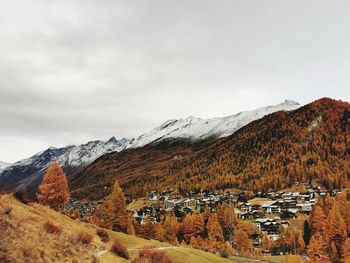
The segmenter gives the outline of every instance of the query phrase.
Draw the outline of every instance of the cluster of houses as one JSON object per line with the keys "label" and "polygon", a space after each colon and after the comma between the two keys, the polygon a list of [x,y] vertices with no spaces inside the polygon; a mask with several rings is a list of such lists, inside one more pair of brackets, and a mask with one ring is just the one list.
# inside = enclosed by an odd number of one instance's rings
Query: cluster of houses
{"label": "cluster of houses", "polygon": [[[233,205],[237,217],[243,220],[249,220],[256,225],[257,229],[263,234],[265,234],[273,240],[277,240],[279,237],[281,226],[287,228],[290,224],[285,220],[297,218],[300,213],[308,215],[316,203],[319,196],[323,196],[327,194],[327,190],[319,186],[313,187],[305,184],[306,191],[302,192],[286,192],[282,191],[278,192],[258,193],[255,195],[247,197],[246,192],[213,192],[207,191],[189,194],[175,195],[173,189],[159,193],[155,191],[149,193],[148,200],[142,208],[130,211],[133,216],[140,224],[144,224],[145,220],[149,220],[153,224],[161,222],[167,213],[173,212],[180,222],[189,213],[196,211],[202,213],[207,206],[210,211],[215,211],[219,204],[229,203]],[[78,210],[82,219],[91,216],[102,201],[84,202],[71,198],[65,207],[68,212]],[[253,238],[254,245],[258,246],[262,243],[259,235]],[[341,190],[334,190],[330,194],[335,195]]]}
{"label": "cluster of houses", "polygon": [[65,207],[64,207],[68,214],[70,214],[74,211],[78,211],[79,213],[79,217],[85,219],[91,216],[96,211],[97,207],[101,205],[103,202],[103,200],[97,201],[81,201],[77,199],[73,198],[71,198],[65,205]]}
{"label": "cluster of houses", "polygon": [[[175,196],[172,191],[168,191],[160,193],[153,191],[149,194],[148,201],[156,201],[159,206],[151,208],[146,206],[137,211],[133,211],[133,215],[140,223],[144,222],[144,218],[148,218],[154,223],[160,222],[162,210],[165,214],[171,210],[180,221],[186,214],[194,211],[203,212],[206,205],[213,212],[219,204],[230,203],[234,206],[235,212],[240,219],[245,220],[253,220],[256,226],[262,233],[268,235],[273,241],[278,239],[281,225],[286,228],[290,225],[287,220],[297,218],[299,213],[308,215],[317,201],[317,197],[326,195],[329,192],[321,186],[313,187],[309,185],[305,185],[306,191],[302,192],[286,192],[282,191],[278,192],[259,193],[249,198],[245,197],[245,192],[230,192],[222,193],[205,191],[197,194],[190,198],[188,196],[184,197]],[[337,194],[338,190],[334,190],[331,195]],[[259,202],[254,202],[254,200],[259,200]]]}

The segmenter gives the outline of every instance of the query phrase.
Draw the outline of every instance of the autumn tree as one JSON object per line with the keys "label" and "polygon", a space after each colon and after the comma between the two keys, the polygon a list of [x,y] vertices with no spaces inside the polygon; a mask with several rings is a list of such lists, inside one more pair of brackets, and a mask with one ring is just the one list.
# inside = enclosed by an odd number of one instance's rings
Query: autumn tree
{"label": "autumn tree", "polygon": [[343,263],[350,263],[350,238],[347,238],[344,243],[342,247],[342,255]]}
{"label": "autumn tree", "polygon": [[135,234],[133,224],[133,222],[131,221],[126,209],[126,204],[125,200],[124,195],[120,187],[118,182],[116,181],[113,187],[113,191],[111,193],[97,211],[95,215],[95,221],[99,226],[121,232],[133,235]]}
{"label": "autumn tree", "polygon": [[340,257],[339,253],[344,242],[347,236],[347,231],[346,226],[344,220],[341,215],[337,204],[334,204],[331,210],[328,215],[327,222],[328,235],[330,240],[331,244],[334,243],[335,248],[332,249],[333,255],[332,254],[333,258],[335,256]]}
{"label": "autumn tree", "polygon": [[350,202],[347,197],[348,195],[348,191],[343,191],[343,192],[337,195],[336,198],[337,203],[341,214],[347,227],[347,231],[349,237],[350,235]]}
{"label": "autumn tree", "polygon": [[190,246],[194,248],[198,248],[198,245],[196,237],[192,236],[190,239],[190,243],[189,241]]}
{"label": "autumn tree", "polygon": [[37,196],[38,200],[41,204],[50,206],[53,209],[59,211],[63,209],[64,205],[69,199],[70,196],[69,191],[67,179],[65,174],[63,170],[57,162],[54,162],[49,168],[44,176],[41,184],[39,187],[39,192]]}
{"label": "autumn tree", "polygon": [[273,240],[272,240],[265,234],[264,234],[261,240],[262,245],[261,243],[263,249],[266,250],[271,250],[273,248],[274,244]]}
{"label": "autumn tree", "polygon": [[219,206],[217,210],[218,219],[223,231],[224,237],[226,241],[231,241],[233,237],[233,234],[234,226],[237,221],[236,215],[235,215],[233,211],[233,207],[231,205],[225,204],[227,205]]}
{"label": "autumn tree", "polygon": [[308,246],[308,255],[312,263],[329,263],[331,262],[328,254],[326,250],[325,249],[326,245],[324,240],[320,233],[315,233],[311,238],[310,242]]}
{"label": "autumn tree", "polygon": [[177,237],[180,227],[180,225],[175,216],[173,213],[166,215],[166,217],[163,226],[165,233],[165,240],[174,245],[178,245],[178,242]]}
{"label": "autumn tree", "polygon": [[210,244],[211,245],[215,246],[218,243],[224,242],[223,232],[221,227],[218,221],[217,217],[218,216],[214,213],[209,216],[209,218],[206,227],[208,235],[208,240]]}
{"label": "autumn tree", "polygon": [[166,241],[165,240],[165,232],[163,226],[160,224],[155,224],[154,227],[154,238],[159,241],[162,242]]}
{"label": "autumn tree", "polygon": [[325,245],[325,249],[327,248],[329,240],[327,228],[327,218],[322,208],[318,205],[316,205],[312,211],[311,215],[310,216],[310,223],[312,231],[312,235],[315,235],[317,232],[323,238]]}
{"label": "autumn tree", "polygon": [[253,251],[253,245],[251,239],[250,239],[248,234],[246,231],[239,229],[235,231],[235,241],[237,248],[237,250],[241,256],[251,256]]}
{"label": "autumn tree", "polygon": [[139,234],[142,238],[149,239],[154,239],[155,237],[155,230],[153,225],[149,219],[150,218],[146,218],[143,223],[140,227]]}

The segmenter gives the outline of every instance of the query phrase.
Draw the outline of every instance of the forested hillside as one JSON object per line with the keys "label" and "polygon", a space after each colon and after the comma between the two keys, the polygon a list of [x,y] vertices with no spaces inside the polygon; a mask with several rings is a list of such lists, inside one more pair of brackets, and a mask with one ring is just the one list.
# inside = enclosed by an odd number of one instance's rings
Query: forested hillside
{"label": "forested hillside", "polygon": [[127,195],[135,197],[143,195],[150,190],[182,187],[188,190],[192,190],[196,188],[209,189],[242,188],[246,190],[263,191],[288,187],[296,181],[302,182],[315,179],[330,189],[342,187],[349,184],[350,168],[350,103],[324,98],[293,111],[282,111],[271,114],[249,124],[230,136],[213,142],[209,140],[194,144],[178,142],[170,144],[166,143],[116,153],[106,154],[78,173],[70,184],[73,194],[79,197],[86,196],[96,200],[107,194],[113,182],[117,179],[125,190]]}

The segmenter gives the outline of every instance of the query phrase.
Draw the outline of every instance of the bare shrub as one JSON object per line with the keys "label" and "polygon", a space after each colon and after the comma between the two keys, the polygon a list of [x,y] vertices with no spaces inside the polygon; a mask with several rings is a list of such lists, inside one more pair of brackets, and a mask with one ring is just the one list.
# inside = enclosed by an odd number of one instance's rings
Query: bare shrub
{"label": "bare shrub", "polygon": [[132,262],[135,263],[171,263],[171,262],[167,255],[162,251],[157,250],[153,249],[141,249],[140,252],[139,258],[136,259]]}
{"label": "bare shrub", "polygon": [[127,251],[126,247],[125,247],[121,244],[117,242],[115,242],[112,246],[112,251],[118,255],[119,256],[124,258],[128,260],[130,258],[129,255],[128,251]]}
{"label": "bare shrub", "polygon": [[49,221],[48,221],[44,224],[44,228],[47,233],[54,234],[60,234],[62,231],[60,227]]}
{"label": "bare shrub", "polygon": [[78,234],[78,238],[79,242],[80,242],[87,245],[88,244],[90,244],[92,240],[93,236],[90,234],[86,232],[79,232]]}
{"label": "bare shrub", "polygon": [[104,229],[100,229],[102,228],[98,229],[97,228],[96,232],[99,237],[100,237],[103,242],[108,242],[110,239],[108,232]]}

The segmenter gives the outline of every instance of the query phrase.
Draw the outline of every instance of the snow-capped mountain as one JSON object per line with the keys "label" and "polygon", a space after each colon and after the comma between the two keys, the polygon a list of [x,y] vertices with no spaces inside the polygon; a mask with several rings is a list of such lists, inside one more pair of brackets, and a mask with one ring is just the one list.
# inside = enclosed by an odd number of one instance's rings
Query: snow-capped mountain
{"label": "snow-capped mountain", "polygon": [[249,111],[245,111],[232,115],[220,118],[202,119],[203,118],[190,117],[183,119],[168,120],[161,125],[131,141],[128,147],[141,147],[148,144],[161,141],[165,139],[176,138],[181,138],[195,140],[205,139],[211,137],[216,137],[216,138],[229,136],[239,129],[253,121],[261,118],[268,114],[278,111],[284,110],[288,111],[297,109],[301,105],[295,101],[287,100],[282,103],[274,106],[265,107]]}
{"label": "snow-capped mountain", "polygon": [[118,140],[113,137],[107,141],[93,141],[80,145],[73,145],[61,148],[52,147],[29,158],[22,160],[10,165],[0,165],[0,190],[14,189],[25,185],[33,195],[43,176],[47,169],[53,162],[57,162],[71,175],[80,167],[90,164],[99,157],[107,153],[115,151],[119,152],[127,148],[135,148],[158,142],[167,139],[185,139],[194,141],[209,138],[209,137],[216,138],[228,136],[232,134],[239,129],[253,121],[261,118],[268,114],[282,110],[294,110],[301,106],[296,102],[287,100],[282,103],[274,106],[265,107],[250,111],[245,111],[234,115],[218,118],[206,119],[191,117],[185,119],[169,120],[149,132],[142,135],[134,139],[124,139]]}
{"label": "snow-capped mountain", "polygon": [[12,164],[4,162],[3,162],[0,161],[0,174],[2,171],[3,170]]}
{"label": "snow-capped mountain", "polygon": [[11,189],[17,188],[23,186],[33,185],[37,186],[41,181],[42,176],[50,165],[54,162],[58,162],[68,171],[73,171],[79,167],[89,164],[105,153],[116,151],[120,151],[124,149],[128,143],[127,139],[118,140],[113,137],[107,141],[92,141],[85,144],[74,146],[75,145],[59,148],[51,147],[44,151],[40,152],[29,158],[17,162],[8,166],[1,171],[0,172],[0,190]]}

